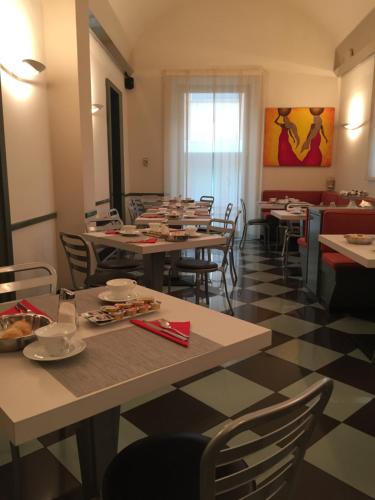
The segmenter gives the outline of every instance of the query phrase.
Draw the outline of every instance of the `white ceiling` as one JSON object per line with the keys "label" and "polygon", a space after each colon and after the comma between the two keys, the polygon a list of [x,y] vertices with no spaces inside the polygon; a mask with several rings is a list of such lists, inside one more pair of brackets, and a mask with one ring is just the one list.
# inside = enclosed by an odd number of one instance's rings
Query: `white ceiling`
{"label": "white ceiling", "polygon": [[[339,44],[375,6],[375,0],[278,0],[284,2],[284,4],[301,11],[328,33],[335,44]],[[168,15],[168,10],[173,9],[188,2],[193,3],[197,1],[197,5],[206,0],[109,0],[133,48],[139,38],[147,28],[161,16]],[[264,0],[247,0],[251,3]],[[235,6],[236,0],[232,0],[231,4]]]}

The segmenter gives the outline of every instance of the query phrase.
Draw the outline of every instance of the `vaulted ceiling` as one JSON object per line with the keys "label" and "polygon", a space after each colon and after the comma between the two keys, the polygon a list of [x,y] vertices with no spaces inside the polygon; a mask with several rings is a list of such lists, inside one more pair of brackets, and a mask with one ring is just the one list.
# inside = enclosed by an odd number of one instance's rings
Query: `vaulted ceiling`
{"label": "vaulted ceiling", "polygon": [[[335,45],[339,44],[358,24],[375,6],[375,0],[279,0],[284,2],[285,9],[296,9],[300,11],[314,23],[329,35]],[[138,39],[162,16],[168,16],[168,11],[188,3],[197,5],[197,9],[204,0],[109,0],[132,46],[136,45]],[[248,0],[249,4],[260,2],[271,0]],[[237,0],[232,0],[231,4],[235,10]]]}

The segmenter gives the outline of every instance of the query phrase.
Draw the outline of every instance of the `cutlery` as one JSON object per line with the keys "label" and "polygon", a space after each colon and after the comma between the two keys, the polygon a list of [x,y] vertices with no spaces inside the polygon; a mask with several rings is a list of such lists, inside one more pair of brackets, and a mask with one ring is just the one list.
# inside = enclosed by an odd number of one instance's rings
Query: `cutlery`
{"label": "cutlery", "polygon": [[190,339],[186,335],[180,334],[174,331],[167,328],[159,327],[150,321],[143,320],[143,323],[150,326],[151,327],[159,333],[166,333],[172,337],[173,337],[179,340],[187,341]]}
{"label": "cutlery", "polygon": [[25,313],[32,313],[33,311],[25,306],[22,302],[18,302],[15,307],[17,311]]}
{"label": "cutlery", "polygon": [[170,322],[165,319],[162,318],[158,320],[158,321],[162,328],[167,329],[176,333],[188,339],[189,337],[189,336],[172,326],[171,326]]}

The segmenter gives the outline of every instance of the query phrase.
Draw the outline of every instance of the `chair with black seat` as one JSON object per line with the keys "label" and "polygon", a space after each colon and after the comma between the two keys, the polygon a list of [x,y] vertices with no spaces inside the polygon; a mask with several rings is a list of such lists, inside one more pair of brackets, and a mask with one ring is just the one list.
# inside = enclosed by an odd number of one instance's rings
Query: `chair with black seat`
{"label": "chair with black seat", "polygon": [[243,199],[241,197],[241,203],[243,219],[243,230],[242,235],[239,246],[240,250],[244,248],[246,241],[248,229],[248,226],[258,226],[263,229],[264,243],[266,249],[269,249],[270,239],[270,226],[266,218],[259,218],[247,219],[246,205]]}
{"label": "chair with black seat", "polygon": [[127,256],[126,252],[111,248],[107,246],[97,245],[92,245],[95,255],[97,263],[97,270],[116,270],[133,271],[139,269],[141,266],[141,262],[136,262],[132,256]]}
{"label": "chair with black seat", "polygon": [[229,220],[229,218],[231,214],[233,206],[233,203],[228,203],[226,208],[224,218],[225,220]]}
{"label": "chair with black seat", "polygon": [[[222,428],[212,439],[196,434],[171,434],[147,437],[135,442],[120,452],[107,469],[104,476],[102,491],[102,500],[270,500],[280,493],[285,498],[292,499],[295,492],[296,481],[300,466],[313,431],[330,397],[333,385],[332,380],[325,378],[311,386],[301,394],[284,402],[244,415],[232,421]],[[261,435],[247,432],[258,428],[268,429]]]}
{"label": "chair with black seat", "polygon": [[211,214],[213,205],[215,200],[214,196],[206,195],[204,195],[200,197],[200,201],[202,202],[206,202],[208,205],[208,210],[209,214]]}
{"label": "chair with black seat", "polygon": [[174,262],[169,269],[168,280],[168,293],[170,293],[171,287],[171,275],[179,272],[184,273],[195,274],[195,291],[196,303],[199,304],[200,291],[202,279],[204,281],[205,289],[205,296],[207,305],[209,305],[208,282],[209,273],[220,272],[222,276],[226,298],[232,315],[234,314],[231,302],[229,297],[225,273],[228,263],[228,256],[235,232],[234,222],[223,219],[212,219],[207,227],[207,234],[218,234],[226,238],[226,243],[219,246],[208,247],[210,256],[210,250],[220,250],[223,254],[220,265],[209,258],[207,260],[196,258],[191,258],[183,257]]}
{"label": "chair with black seat", "polygon": [[[87,241],[79,235],[67,233],[60,233],[60,237],[68,262],[73,285],[75,290],[86,288],[101,286],[105,286],[106,282],[109,280],[117,278],[130,278],[134,279],[134,276],[130,274],[130,270],[116,269],[97,269],[93,274],[91,270],[92,261],[91,256],[90,247]],[[78,283],[76,273],[83,275],[82,283]]]}

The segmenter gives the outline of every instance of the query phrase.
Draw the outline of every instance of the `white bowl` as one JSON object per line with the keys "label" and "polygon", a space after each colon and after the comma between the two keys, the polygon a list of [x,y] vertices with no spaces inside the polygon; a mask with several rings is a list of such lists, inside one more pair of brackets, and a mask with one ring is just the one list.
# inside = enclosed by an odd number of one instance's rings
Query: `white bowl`
{"label": "white bowl", "polygon": [[375,237],[374,235],[364,234],[346,234],[344,236],[348,243],[362,245],[368,245],[372,243],[374,241]]}

